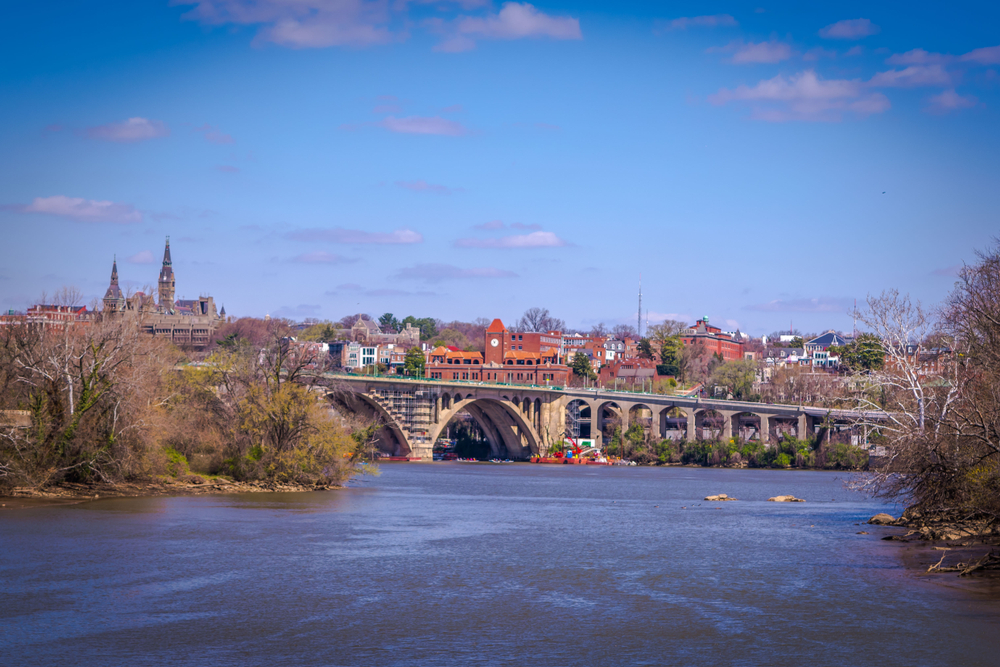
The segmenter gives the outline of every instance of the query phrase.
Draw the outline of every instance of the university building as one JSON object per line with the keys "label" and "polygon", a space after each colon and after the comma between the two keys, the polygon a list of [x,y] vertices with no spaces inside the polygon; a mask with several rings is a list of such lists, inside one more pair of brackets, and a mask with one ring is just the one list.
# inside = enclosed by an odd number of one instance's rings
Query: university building
{"label": "university building", "polygon": [[140,291],[128,297],[121,291],[116,261],[113,262],[110,284],[103,299],[103,311],[109,313],[133,313],[141,317],[140,324],[145,332],[153,335],[169,337],[173,343],[180,346],[203,347],[210,343],[216,329],[227,321],[224,307],[217,312],[213,296],[204,296],[191,300],[175,300],[175,280],[168,236],[165,246],[164,256],[158,280],[158,300]]}

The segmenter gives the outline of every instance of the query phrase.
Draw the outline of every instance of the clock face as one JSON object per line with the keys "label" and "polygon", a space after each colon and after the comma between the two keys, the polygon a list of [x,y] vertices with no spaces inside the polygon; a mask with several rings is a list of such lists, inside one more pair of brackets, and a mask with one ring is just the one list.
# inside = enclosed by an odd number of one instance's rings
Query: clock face
{"label": "clock face", "polygon": [[491,346],[496,347],[499,345],[499,341],[497,338],[493,338],[490,342]]}

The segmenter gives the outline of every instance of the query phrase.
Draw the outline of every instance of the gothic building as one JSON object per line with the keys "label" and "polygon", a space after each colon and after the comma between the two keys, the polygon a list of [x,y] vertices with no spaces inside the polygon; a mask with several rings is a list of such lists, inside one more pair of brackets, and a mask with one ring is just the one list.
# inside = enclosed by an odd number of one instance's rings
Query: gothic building
{"label": "gothic building", "polygon": [[169,337],[175,344],[183,346],[202,347],[210,343],[215,329],[226,322],[225,307],[217,312],[213,296],[204,296],[191,300],[175,300],[175,281],[168,237],[166,242],[163,261],[158,282],[158,302],[154,302],[153,297],[142,292],[126,297],[120,288],[116,261],[113,262],[111,281],[103,300],[104,311],[114,313],[129,312],[141,317],[141,326],[150,334]]}
{"label": "gothic building", "polygon": [[116,261],[116,257],[113,262],[110,284],[103,298],[103,310],[109,312],[121,312],[125,310],[126,302],[123,294],[120,288]]}

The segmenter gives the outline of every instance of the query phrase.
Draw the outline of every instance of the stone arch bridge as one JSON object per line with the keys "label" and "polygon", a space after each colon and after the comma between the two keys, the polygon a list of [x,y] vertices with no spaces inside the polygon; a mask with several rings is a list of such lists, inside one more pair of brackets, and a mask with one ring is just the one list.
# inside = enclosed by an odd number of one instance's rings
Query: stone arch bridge
{"label": "stone arch bridge", "polygon": [[468,413],[485,435],[494,455],[521,459],[547,453],[553,445],[562,441],[566,433],[593,440],[596,446],[602,447],[607,427],[620,427],[623,433],[635,421],[660,438],[688,439],[741,437],[770,443],[787,433],[803,438],[836,430],[850,429],[862,416],[871,421],[872,415],[852,411],[796,406],[586,389],[420,380],[401,378],[325,374],[317,380],[328,399],[350,410],[376,417],[384,424],[379,434],[381,449],[399,455],[431,460],[433,445],[460,412]]}

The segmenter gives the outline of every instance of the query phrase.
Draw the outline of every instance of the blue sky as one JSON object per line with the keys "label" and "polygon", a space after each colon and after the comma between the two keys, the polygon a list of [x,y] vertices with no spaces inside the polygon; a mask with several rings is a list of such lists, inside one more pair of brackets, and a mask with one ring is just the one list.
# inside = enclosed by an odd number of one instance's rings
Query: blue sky
{"label": "blue sky", "polygon": [[699,317],[759,334],[782,328],[850,330],[852,301],[893,287],[931,304],[948,295],[957,269],[1000,232],[1000,125],[1000,13],[995,4],[883,3],[660,3],[302,0],[157,1],[21,3],[6,10],[7,37],[0,47],[0,229],[0,307],[20,309],[64,285],[76,285],[89,300],[103,295],[115,254],[123,282],[136,288],[155,283],[165,235],[170,235],[180,298],[212,293],[232,314],[332,318],[359,311],[456,319],[517,318],[527,307],[544,306],[576,328],[635,321],[639,274],[650,319]]}

